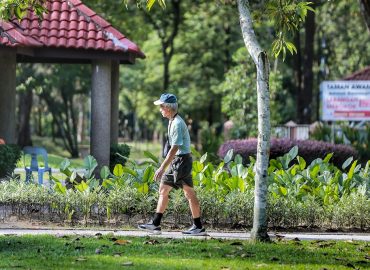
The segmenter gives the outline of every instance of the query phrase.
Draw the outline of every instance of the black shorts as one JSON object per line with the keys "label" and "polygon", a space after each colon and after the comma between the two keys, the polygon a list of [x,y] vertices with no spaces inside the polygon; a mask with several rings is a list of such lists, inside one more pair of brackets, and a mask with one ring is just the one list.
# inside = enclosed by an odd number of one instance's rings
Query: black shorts
{"label": "black shorts", "polygon": [[162,177],[161,182],[172,187],[176,189],[181,188],[184,184],[188,186],[193,187],[192,174],[192,157],[190,153],[188,154],[180,155],[176,155],[172,161],[168,169]]}

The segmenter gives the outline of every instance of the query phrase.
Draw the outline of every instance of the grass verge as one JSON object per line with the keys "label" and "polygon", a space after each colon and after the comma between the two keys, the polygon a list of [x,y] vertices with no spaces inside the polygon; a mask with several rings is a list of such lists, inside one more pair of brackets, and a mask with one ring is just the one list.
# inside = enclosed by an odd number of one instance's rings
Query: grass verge
{"label": "grass verge", "polygon": [[253,244],[248,241],[238,241],[210,239],[205,240],[189,239],[171,239],[140,237],[132,238],[110,236],[96,237],[68,236],[59,237],[43,235],[39,236],[10,236],[0,236],[0,269],[137,269],[260,269],[347,269],[351,268],[364,269],[370,267],[370,244],[366,242],[338,241],[282,241],[270,243],[261,243]]}

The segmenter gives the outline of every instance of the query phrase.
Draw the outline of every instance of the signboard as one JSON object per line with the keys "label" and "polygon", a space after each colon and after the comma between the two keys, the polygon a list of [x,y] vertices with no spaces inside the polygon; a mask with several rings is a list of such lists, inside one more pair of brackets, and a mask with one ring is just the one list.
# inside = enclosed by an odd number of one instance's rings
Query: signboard
{"label": "signboard", "polygon": [[322,120],[327,121],[340,121],[344,120],[355,121],[370,120],[370,81],[323,81],[320,86],[322,98]]}

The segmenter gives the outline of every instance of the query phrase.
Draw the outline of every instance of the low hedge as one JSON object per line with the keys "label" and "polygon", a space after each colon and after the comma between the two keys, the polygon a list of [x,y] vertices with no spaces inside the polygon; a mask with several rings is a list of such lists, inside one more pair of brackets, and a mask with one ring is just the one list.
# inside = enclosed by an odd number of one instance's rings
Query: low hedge
{"label": "low hedge", "polygon": [[[325,158],[326,155],[330,153],[334,153],[331,162],[338,167],[341,167],[345,160],[351,157],[358,158],[358,152],[352,147],[347,145],[335,144],[320,141],[308,140],[272,139],[270,149],[270,159],[275,159],[280,156],[282,156],[290,150],[293,146],[298,146],[298,155],[304,158],[309,165],[314,160],[318,158]],[[240,154],[243,158],[243,162],[247,163],[250,156],[256,157],[257,141],[256,137],[251,139],[237,140],[230,140],[221,145],[218,151],[218,156],[223,158],[230,149],[234,149],[234,154]]]}
{"label": "low hedge", "polygon": [[17,145],[7,144],[0,144],[0,178],[2,178],[10,174],[14,171],[15,168],[17,163],[21,156],[21,150]]}

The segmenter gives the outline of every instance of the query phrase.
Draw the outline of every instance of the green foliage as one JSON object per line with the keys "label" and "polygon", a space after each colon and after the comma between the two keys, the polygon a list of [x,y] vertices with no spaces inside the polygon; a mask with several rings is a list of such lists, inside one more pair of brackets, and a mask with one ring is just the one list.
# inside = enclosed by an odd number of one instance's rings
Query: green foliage
{"label": "green foliage", "polygon": [[129,159],[130,153],[130,147],[126,144],[115,144],[110,147],[110,169],[112,172],[114,168],[117,164],[121,164],[123,167],[125,164],[128,157]]}
{"label": "green foliage", "polygon": [[36,15],[40,18],[42,18],[44,13],[47,13],[47,8],[46,10],[45,4],[46,0],[3,0],[2,2],[1,0],[0,11],[0,19],[3,20],[9,20],[14,16],[19,20],[20,20],[25,17],[29,9],[33,10]]}
{"label": "green foliage", "polygon": [[[230,135],[235,139],[240,138],[257,137],[257,97],[256,92],[255,69],[252,60],[246,58],[246,49],[242,46],[233,56],[233,60],[235,64],[226,74],[225,81],[220,84],[216,89],[217,93],[221,94],[222,98],[222,112],[226,114],[233,121],[234,125]],[[283,75],[278,71],[272,71],[270,75],[270,93],[271,115],[271,125],[273,126],[289,119],[292,114],[293,101],[288,94],[288,90],[283,87]]]}
{"label": "green foliage", "polygon": [[310,138],[315,140],[322,141],[330,142],[332,141],[331,139],[332,135],[331,134],[332,132],[330,126],[324,123],[321,123],[321,122],[317,124],[312,132],[311,131]]}
{"label": "green foliage", "polygon": [[214,161],[218,159],[217,154],[216,154],[218,149],[222,142],[222,137],[218,134],[216,129],[217,125],[218,124],[212,125],[210,128],[209,123],[205,121],[200,123],[201,128],[200,129],[200,135],[201,149],[202,153],[208,153],[208,157],[212,160]]}
{"label": "green foliage", "polygon": [[[323,159],[316,159],[310,165],[301,157],[297,156],[297,148],[295,147],[283,156],[270,161],[268,172],[268,221],[270,226],[279,227],[313,226],[334,228],[355,227],[366,229],[370,227],[369,213],[370,199],[370,160],[364,167],[351,157],[339,168],[330,163],[333,154],[328,155]],[[85,172],[74,170],[67,159],[61,164],[61,171],[66,177],[61,180],[53,177],[54,183],[51,190],[42,186],[13,180],[0,183],[0,205],[12,205],[12,210],[30,204],[41,210],[43,206],[49,206],[54,215],[67,222],[75,222],[81,220],[86,224],[96,219],[101,224],[107,221],[119,224],[137,215],[147,218],[151,215],[158,199],[158,184],[154,182],[154,171],[159,165],[158,160],[152,153],[145,153],[150,160],[141,165],[128,158],[126,166],[117,163],[112,173],[105,166],[100,170],[101,184],[95,178],[93,172],[97,165],[96,161],[91,155],[84,159]],[[254,199],[255,160],[251,158],[250,163],[244,166],[241,156],[235,155],[231,149],[218,165],[208,161],[208,154],[201,155],[194,150],[195,157],[192,174],[195,187],[201,206],[203,220],[213,226],[250,227],[252,218]],[[171,193],[171,203],[166,214],[170,216],[179,224],[187,223],[189,215],[188,205],[181,189]]]}
{"label": "green foliage", "polygon": [[17,163],[21,156],[21,152],[20,148],[16,145],[8,144],[0,144],[0,178],[2,178],[13,173]]}
{"label": "green foliage", "polygon": [[288,1],[268,1],[263,10],[258,15],[264,19],[272,21],[276,34],[275,40],[272,43],[272,51],[276,59],[282,52],[284,61],[287,49],[291,54],[298,52],[295,46],[292,42],[288,41],[289,36],[293,36],[296,31],[299,30],[300,24],[304,21],[308,11],[314,12],[314,9],[310,6],[313,2]]}
{"label": "green foliage", "polygon": [[360,13],[359,3],[355,1],[348,1],[343,0],[339,1],[327,1],[318,9],[316,14],[321,20],[317,20],[318,38],[322,39],[317,41],[326,43],[326,48],[317,48],[318,51],[323,50],[322,53],[325,58],[325,66],[320,67],[325,73],[325,80],[337,80],[347,76],[370,64],[370,60],[362,55],[370,54],[370,45],[368,41],[368,35],[364,35],[368,30]]}
{"label": "green foliage", "polygon": [[[360,161],[364,163],[368,160],[370,160],[370,124],[366,124],[360,128],[351,126],[347,123],[340,123],[339,126],[342,133],[334,132],[332,131],[332,127],[325,123],[319,123],[313,131],[310,136],[318,140],[326,141],[330,141],[334,140],[335,143],[340,144],[350,144],[355,148],[359,155]],[[333,134],[335,135],[333,139]]]}
{"label": "green foliage", "polygon": [[345,137],[349,140],[351,144],[358,152],[361,159],[361,161],[365,161],[370,160],[370,124],[368,123],[362,128],[363,129],[350,127],[349,125],[343,125],[342,128]]}

